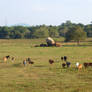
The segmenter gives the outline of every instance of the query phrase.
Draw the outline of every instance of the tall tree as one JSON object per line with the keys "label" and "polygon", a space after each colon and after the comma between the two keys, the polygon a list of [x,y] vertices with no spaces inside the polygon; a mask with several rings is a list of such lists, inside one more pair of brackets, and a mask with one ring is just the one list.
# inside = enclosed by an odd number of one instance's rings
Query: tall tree
{"label": "tall tree", "polygon": [[82,28],[79,26],[74,27],[70,28],[68,32],[67,31],[66,35],[65,39],[66,37],[65,41],[69,41],[73,40],[77,42],[78,44],[78,46],[81,40],[85,40],[86,38],[86,32],[84,32]]}
{"label": "tall tree", "polygon": [[45,26],[45,25],[41,25],[43,26],[40,26],[40,28],[36,29],[34,33],[33,34],[34,37],[37,38],[41,38],[48,37],[49,36],[48,27]]}
{"label": "tall tree", "polygon": [[9,38],[9,35],[10,31],[8,27],[5,26],[1,28],[0,31],[0,37],[1,39],[5,39]]}
{"label": "tall tree", "polygon": [[49,36],[52,37],[59,37],[59,35],[57,27],[50,26],[49,29]]}

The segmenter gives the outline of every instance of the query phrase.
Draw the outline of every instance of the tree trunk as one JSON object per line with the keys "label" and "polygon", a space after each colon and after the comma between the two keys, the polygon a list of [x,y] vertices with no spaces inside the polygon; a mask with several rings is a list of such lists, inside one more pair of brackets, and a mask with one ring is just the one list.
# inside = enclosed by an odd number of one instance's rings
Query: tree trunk
{"label": "tree trunk", "polygon": [[77,45],[79,46],[80,45],[80,41],[77,41]]}

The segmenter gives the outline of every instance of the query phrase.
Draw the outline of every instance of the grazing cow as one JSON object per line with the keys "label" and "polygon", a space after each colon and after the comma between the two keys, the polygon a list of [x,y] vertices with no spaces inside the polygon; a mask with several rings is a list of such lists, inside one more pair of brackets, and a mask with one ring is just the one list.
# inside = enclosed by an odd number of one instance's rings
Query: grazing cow
{"label": "grazing cow", "polygon": [[54,63],[54,60],[50,59],[49,58],[49,63],[52,64]]}
{"label": "grazing cow", "polygon": [[3,61],[6,62],[7,60],[6,56],[5,58],[4,56]]}
{"label": "grazing cow", "polygon": [[35,64],[33,63],[35,62],[31,61],[31,58],[27,58],[26,61],[30,64]]}
{"label": "grazing cow", "polygon": [[47,47],[47,44],[42,44],[44,43],[40,44],[40,47]]}
{"label": "grazing cow", "polygon": [[88,63],[84,63],[84,67],[86,68],[90,65]]}
{"label": "grazing cow", "polygon": [[34,62],[32,61],[30,61],[29,64],[34,64]]}
{"label": "grazing cow", "polygon": [[92,63],[89,63],[89,66],[92,66]]}
{"label": "grazing cow", "polygon": [[83,66],[82,64],[79,64],[78,67],[79,70],[81,70]]}
{"label": "grazing cow", "polygon": [[29,57],[25,60],[29,62],[30,60],[31,62],[31,57],[30,59]]}
{"label": "grazing cow", "polygon": [[71,63],[69,62],[64,62],[66,63],[62,63],[62,67],[64,68],[67,67],[65,66],[70,67]]}
{"label": "grazing cow", "polygon": [[10,55],[6,56],[3,58],[4,63],[5,62],[10,58]]}
{"label": "grazing cow", "polygon": [[92,66],[92,63],[84,63],[84,67],[87,68],[88,66]]}
{"label": "grazing cow", "polygon": [[64,56],[64,61],[67,61],[67,56]]}
{"label": "grazing cow", "polygon": [[14,57],[11,58],[12,62],[16,59]]}
{"label": "grazing cow", "polygon": [[76,65],[77,69],[79,65],[79,62],[77,62]]}
{"label": "grazing cow", "polygon": [[10,57],[10,55],[6,56],[5,56],[8,60]]}
{"label": "grazing cow", "polygon": [[62,63],[62,67],[65,68],[66,64],[64,63]]}
{"label": "grazing cow", "polygon": [[61,57],[61,61],[62,60],[65,58]]}
{"label": "grazing cow", "polygon": [[61,57],[61,60],[67,61],[67,56],[63,56],[65,57]]}
{"label": "grazing cow", "polygon": [[71,63],[70,62],[66,62],[67,67],[70,67]]}

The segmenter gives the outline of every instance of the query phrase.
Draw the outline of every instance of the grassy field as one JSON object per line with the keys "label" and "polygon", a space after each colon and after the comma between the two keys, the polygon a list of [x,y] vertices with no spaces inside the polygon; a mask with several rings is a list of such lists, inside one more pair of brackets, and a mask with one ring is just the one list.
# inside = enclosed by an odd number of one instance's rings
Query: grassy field
{"label": "grassy field", "polygon": [[[79,63],[83,64],[83,62],[92,62],[92,42],[86,42],[88,43],[83,42],[79,44],[82,46],[77,46],[76,43],[62,43],[63,46],[61,47],[34,47],[34,45],[41,43],[45,43],[45,40],[39,39],[33,39],[31,40],[0,40],[0,92],[92,92],[92,68],[90,67],[86,69],[84,67],[83,69],[79,71],[75,68],[75,63],[77,62],[81,62]],[[72,63],[70,68],[66,69],[68,68],[63,69],[61,65],[63,61],[60,60],[60,57],[65,55],[68,56],[68,61],[70,61]],[[28,58],[26,57],[30,57],[35,62],[34,65],[27,65],[25,68],[22,63],[23,59]],[[16,58],[15,61],[16,62],[11,62],[11,60],[9,60],[5,63],[4,63],[2,58],[7,55],[13,56]],[[48,62],[49,59],[54,59],[56,62],[51,66]],[[59,41],[62,39],[58,40],[57,38],[57,41]]]}

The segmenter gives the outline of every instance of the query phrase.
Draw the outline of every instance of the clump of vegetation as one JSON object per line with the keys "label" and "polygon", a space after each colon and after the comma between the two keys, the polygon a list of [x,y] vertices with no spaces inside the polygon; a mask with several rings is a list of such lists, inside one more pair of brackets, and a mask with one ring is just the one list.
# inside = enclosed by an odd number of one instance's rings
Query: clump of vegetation
{"label": "clump of vegetation", "polygon": [[[50,25],[51,26],[43,25],[31,26],[27,27],[25,26],[26,27],[22,26],[14,26],[8,27],[6,26],[0,27],[0,39],[25,39],[23,38],[27,39],[36,38],[40,38],[53,37],[51,38],[66,37],[67,35],[67,33],[72,32],[73,32],[73,36],[75,36],[76,33],[77,41],[79,37],[79,40],[82,33],[83,38],[85,35],[86,34],[87,34],[87,37],[92,37],[92,24],[88,24],[86,25],[79,23],[80,24],[73,23],[70,21],[66,21],[66,22],[61,24],[61,25],[56,26]],[[77,30],[78,31],[73,31],[73,30]],[[79,32],[79,31],[82,32],[79,34]],[[84,31],[81,31],[79,30],[83,30]],[[85,31],[86,33],[84,33]],[[78,27],[80,28],[77,28]]]}
{"label": "clump of vegetation", "polygon": [[79,46],[80,41],[82,41],[86,39],[86,32],[84,32],[82,28],[78,26],[77,27],[73,27],[69,29],[70,30],[66,33],[66,37],[65,41],[69,41],[73,40],[77,42]]}

